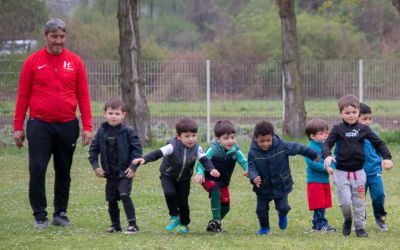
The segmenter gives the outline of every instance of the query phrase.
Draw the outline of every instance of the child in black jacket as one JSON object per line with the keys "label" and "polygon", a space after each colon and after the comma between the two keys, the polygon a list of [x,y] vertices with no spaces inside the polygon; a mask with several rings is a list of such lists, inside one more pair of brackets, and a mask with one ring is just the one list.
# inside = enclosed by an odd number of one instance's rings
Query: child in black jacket
{"label": "child in black jacket", "polygon": [[[125,233],[128,234],[136,233],[139,229],[136,223],[135,210],[130,194],[132,187],[132,179],[134,176],[133,166],[131,166],[131,162],[136,158],[141,157],[142,150],[139,138],[134,130],[130,127],[126,126],[121,123],[125,116],[124,104],[120,99],[112,98],[106,102],[104,109],[104,116],[106,120],[98,130],[89,150],[89,161],[95,172],[96,176],[107,178],[106,185],[106,198],[109,208],[109,215],[112,223],[107,232],[113,233],[122,231],[120,223],[120,211],[118,207],[118,200],[122,201],[126,216],[129,224]],[[100,154],[101,164],[99,164],[98,157]]]}

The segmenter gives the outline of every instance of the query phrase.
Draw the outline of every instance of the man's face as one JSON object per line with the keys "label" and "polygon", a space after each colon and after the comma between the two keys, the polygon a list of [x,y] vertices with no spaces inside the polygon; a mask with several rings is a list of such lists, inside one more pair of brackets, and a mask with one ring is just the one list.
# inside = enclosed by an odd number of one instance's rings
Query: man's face
{"label": "man's face", "polygon": [[63,49],[66,37],[66,33],[63,30],[59,29],[57,31],[53,32],[49,32],[49,33],[44,35],[44,37],[47,43],[47,51],[51,54],[58,55],[62,53],[62,49]]}

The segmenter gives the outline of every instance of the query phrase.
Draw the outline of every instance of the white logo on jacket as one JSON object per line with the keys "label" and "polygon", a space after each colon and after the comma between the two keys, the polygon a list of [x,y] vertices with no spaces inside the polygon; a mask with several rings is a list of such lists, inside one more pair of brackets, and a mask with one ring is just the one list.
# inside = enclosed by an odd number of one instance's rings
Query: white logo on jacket
{"label": "white logo on jacket", "polygon": [[359,135],[359,131],[361,130],[357,130],[353,129],[352,131],[348,132],[345,133],[345,136],[348,137],[357,137]]}
{"label": "white logo on jacket", "polygon": [[74,71],[74,70],[71,65],[71,62],[67,61],[64,61],[64,65],[63,63],[64,67],[64,69],[70,71]]}

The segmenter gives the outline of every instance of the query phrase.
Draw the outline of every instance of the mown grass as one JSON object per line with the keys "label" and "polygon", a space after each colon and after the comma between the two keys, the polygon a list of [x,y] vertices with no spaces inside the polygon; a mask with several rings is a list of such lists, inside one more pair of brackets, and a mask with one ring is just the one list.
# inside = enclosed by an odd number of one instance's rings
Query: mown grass
{"label": "mown grass", "polygon": [[[223,226],[229,232],[219,235],[204,232],[211,213],[207,193],[198,185],[193,183],[190,198],[191,217],[192,221],[190,225],[191,231],[188,235],[178,235],[163,230],[168,218],[166,206],[160,185],[158,167],[160,162],[155,162],[140,168],[134,180],[132,195],[136,210],[138,222],[141,231],[136,235],[112,234],[105,233],[105,229],[109,226],[107,207],[104,197],[104,180],[96,178],[87,161],[87,148],[78,147],[72,169],[72,182],[68,214],[75,225],[67,228],[51,227],[41,232],[33,229],[33,219],[28,200],[28,157],[26,147],[21,150],[11,147],[2,147],[0,151],[0,249],[7,249],[398,249],[398,237],[400,233],[400,210],[398,209],[400,184],[398,180],[399,170],[398,166],[400,145],[392,143],[389,147],[394,155],[395,168],[383,176],[387,195],[386,204],[390,232],[381,232],[375,227],[369,196],[367,209],[368,215],[366,228],[369,234],[369,238],[363,239],[357,238],[353,232],[350,237],[344,238],[340,232],[342,217],[333,191],[334,207],[328,210],[326,215],[330,223],[337,228],[338,232],[330,234],[314,233],[310,232],[310,223],[311,213],[307,209],[305,174],[305,164],[302,157],[291,157],[291,167],[295,183],[294,191],[288,196],[292,210],[289,215],[289,225],[286,231],[279,230],[273,203],[270,211],[272,235],[268,237],[256,237],[255,232],[259,228],[255,212],[255,196],[247,179],[242,176],[242,171],[239,166],[234,173],[231,185],[231,211],[223,221]],[[47,191],[49,214],[53,212],[52,208],[54,172],[50,164],[47,175]],[[125,228],[126,222],[122,210],[120,215]],[[243,143],[243,152],[247,153],[248,143]],[[145,153],[152,149],[146,148]]]}

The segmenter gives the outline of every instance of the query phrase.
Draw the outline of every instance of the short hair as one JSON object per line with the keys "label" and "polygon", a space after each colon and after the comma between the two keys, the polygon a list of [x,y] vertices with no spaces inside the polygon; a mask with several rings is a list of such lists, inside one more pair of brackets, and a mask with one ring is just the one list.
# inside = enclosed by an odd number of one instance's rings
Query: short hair
{"label": "short hair", "polygon": [[60,19],[56,18],[51,18],[45,25],[44,30],[44,34],[46,35],[50,32],[55,32],[59,29],[60,29],[65,32],[67,32],[66,27],[66,25],[64,21]]}
{"label": "short hair", "polygon": [[365,114],[372,114],[371,108],[367,105],[364,103],[360,103],[360,115]]}
{"label": "short hair", "polygon": [[261,135],[262,136],[269,135],[273,135],[274,133],[274,128],[272,124],[270,122],[266,121],[262,121],[257,123],[254,130],[254,134],[253,134],[255,138]]}
{"label": "short hair", "polygon": [[310,135],[314,135],[321,131],[325,131],[329,130],[329,125],[325,120],[317,118],[314,118],[307,123],[305,130],[306,135],[310,138]]}
{"label": "short hair", "polygon": [[214,129],[214,133],[215,137],[219,138],[220,137],[226,134],[236,134],[234,126],[231,121],[227,120],[219,120],[215,125]]}
{"label": "short hair", "polygon": [[121,99],[114,97],[112,98],[111,98],[105,103],[104,107],[104,111],[105,111],[109,108],[114,109],[121,109],[122,112],[125,112],[125,107],[124,103]]}
{"label": "short hair", "polygon": [[184,118],[179,119],[177,123],[176,124],[176,132],[179,136],[180,135],[183,133],[188,132],[197,133],[198,129],[198,125],[197,122],[193,119],[188,117],[184,117]]}
{"label": "short hair", "polygon": [[357,109],[360,109],[360,104],[359,100],[356,96],[351,94],[349,94],[342,96],[338,101],[338,105],[340,113],[345,107],[351,106]]}

